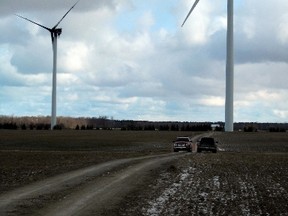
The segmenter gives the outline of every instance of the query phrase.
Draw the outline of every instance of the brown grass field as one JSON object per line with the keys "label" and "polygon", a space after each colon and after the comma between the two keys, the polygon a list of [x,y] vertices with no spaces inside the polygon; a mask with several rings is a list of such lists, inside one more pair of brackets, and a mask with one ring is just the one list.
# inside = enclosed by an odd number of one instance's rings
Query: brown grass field
{"label": "brown grass field", "polygon": [[[115,215],[235,215],[288,215],[288,133],[270,133],[262,132],[252,133],[236,132],[234,133],[215,133],[211,135],[219,141],[218,146],[220,150],[217,154],[207,153],[191,153],[155,174],[155,178],[147,186],[128,196],[121,208]],[[171,145],[176,136],[193,136],[197,133],[185,132],[142,131],[32,131],[0,131],[0,170],[1,174],[0,185],[0,193],[7,191],[50,176],[109,160],[153,154],[160,154],[172,151]]]}

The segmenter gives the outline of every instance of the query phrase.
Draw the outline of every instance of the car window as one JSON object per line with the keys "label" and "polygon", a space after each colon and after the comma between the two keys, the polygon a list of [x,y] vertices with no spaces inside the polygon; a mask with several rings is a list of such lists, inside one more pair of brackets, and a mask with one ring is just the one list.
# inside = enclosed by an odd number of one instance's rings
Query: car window
{"label": "car window", "polygon": [[215,144],[214,139],[212,138],[202,138],[200,142],[200,144],[213,145]]}
{"label": "car window", "polygon": [[177,141],[189,141],[189,138],[177,138]]}

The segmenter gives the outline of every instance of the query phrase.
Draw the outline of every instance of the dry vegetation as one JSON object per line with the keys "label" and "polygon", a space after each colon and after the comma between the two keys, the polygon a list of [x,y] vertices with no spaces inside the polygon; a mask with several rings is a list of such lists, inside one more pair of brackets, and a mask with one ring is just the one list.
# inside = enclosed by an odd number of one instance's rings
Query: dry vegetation
{"label": "dry vegetation", "polygon": [[[126,199],[120,204],[121,208],[115,210],[109,215],[288,215],[288,133],[242,133],[217,133],[213,135],[219,142],[220,151],[216,154],[209,153],[189,154],[181,159],[169,164],[162,170],[154,172],[153,176],[146,185],[127,195]],[[113,159],[128,157],[134,157],[142,155],[166,153],[171,151],[171,142],[179,135],[195,135],[190,132],[130,131],[0,131],[0,168],[1,174],[0,191],[4,192],[13,188],[66,171]]]}

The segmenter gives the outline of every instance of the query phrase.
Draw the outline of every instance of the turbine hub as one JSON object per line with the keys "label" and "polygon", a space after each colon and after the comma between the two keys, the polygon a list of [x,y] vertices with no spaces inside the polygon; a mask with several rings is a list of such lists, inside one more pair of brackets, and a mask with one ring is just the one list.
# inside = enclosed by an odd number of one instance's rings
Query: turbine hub
{"label": "turbine hub", "polygon": [[54,29],[53,32],[54,36],[56,36],[56,37],[61,35],[62,31],[62,29],[60,28],[56,29]]}

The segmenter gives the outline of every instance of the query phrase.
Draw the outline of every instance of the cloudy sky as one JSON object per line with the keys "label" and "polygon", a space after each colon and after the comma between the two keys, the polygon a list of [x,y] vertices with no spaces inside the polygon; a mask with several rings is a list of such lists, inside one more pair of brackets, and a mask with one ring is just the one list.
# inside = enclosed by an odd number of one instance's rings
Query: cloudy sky
{"label": "cloudy sky", "polygon": [[[60,25],[64,30],[58,42],[57,116],[79,116],[96,117],[105,115],[117,119],[180,121],[224,121],[225,99],[226,5],[226,0],[201,0],[185,26],[180,27],[194,0],[81,0]],[[269,122],[287,122],[288,114],[288,0],[261,1],[257,0],[235,0],[235,107],[234,118],[235,122],[246,121]],[[0,0],[0,115],[28,116],[51,115],[52,57],[52,47],[49,32],[13,15],[19,14],[49,27],[53,27],[76,1],[70,0]]]}

